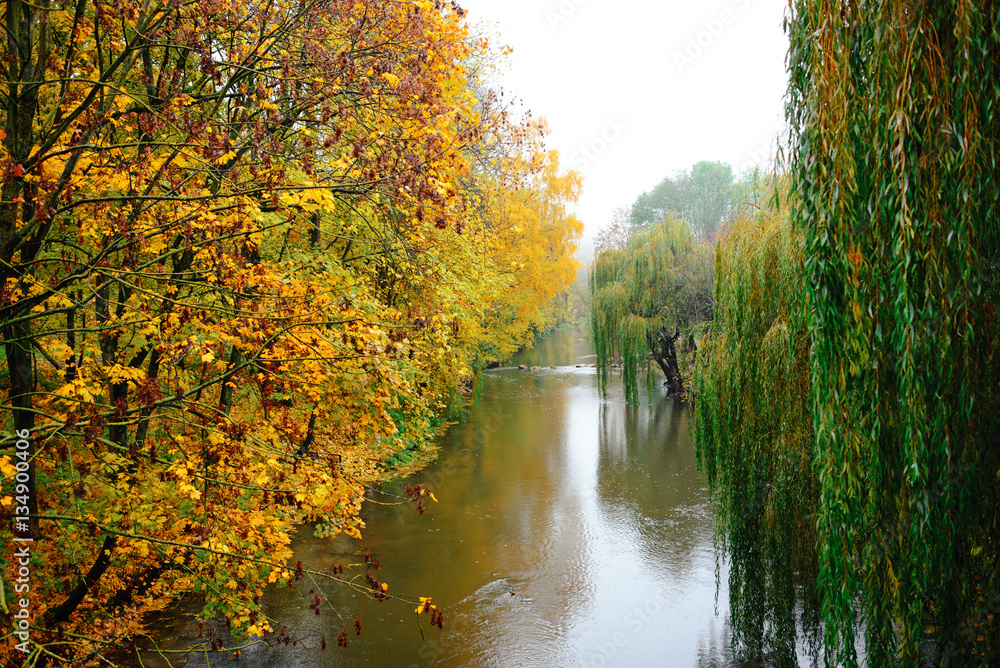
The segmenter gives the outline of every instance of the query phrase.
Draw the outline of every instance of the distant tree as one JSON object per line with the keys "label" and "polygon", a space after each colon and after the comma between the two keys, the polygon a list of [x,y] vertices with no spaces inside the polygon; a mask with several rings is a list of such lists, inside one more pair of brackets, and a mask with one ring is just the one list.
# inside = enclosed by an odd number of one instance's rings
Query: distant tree
{"label": "distant tree", "polygon": [[733,205],[734,179],[732,169],[727,163],[702,161],[693,166],[691,170],[690,204],[691,210],[687,218],[694,234],[703,239],[712,239],[716,234],[722,221]]}
{"label": "distant tree", "polygon": [[629,221],[633,226],[646,227],[665,218],[667,214],[672,212],[682,217],[690,212],[690,176],[688,172],[683,170],[676,173],[671,177],[666,177],[650,191],[639,196],[633,204],[630,210]]}
{"label": "distant tree", "polygon": [[598,232],[595,237],[595,254],[605,250],[625,250],[631,230],[629,222],[631,210],[625,207],[620,207],[614,210],[607,225]]}
{"label": "distant tree", "polygon": [[695,242],[685,220],[669,214],[666,219],[632,233],[624,250],[609,249],[598,254],[591,271],[590,286],[593,297],[591,312],[599,378],[603,390],[606,386],[611,363],[620,358],[627,402],[633,405],[638,402],[638,373],[651,359],[664,372],[670,396],[683,397],[685,390],[681,364],[678,357],[677,343],[685,333],[690,343],[693,327],[712,318],[713,250],[708,244]]}
{"label": "distant tree", "polygon": [[694,235],[703,239],[711,239],[717,233],[720,223],[734,205],[734,176],[731,167],[727,163],[702,161],[695,164],[690,171],[679,171],[671,177],[667,177],[651,190],[640,195],[631,207],[629,221],[633,226],[646,227],[664,219],[669,212],[686,219]]}

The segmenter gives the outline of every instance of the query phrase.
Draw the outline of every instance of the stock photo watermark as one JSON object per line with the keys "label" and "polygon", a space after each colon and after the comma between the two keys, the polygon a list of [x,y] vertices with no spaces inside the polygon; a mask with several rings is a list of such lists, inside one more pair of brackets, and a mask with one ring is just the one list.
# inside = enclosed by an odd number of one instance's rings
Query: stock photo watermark
{"label": "stock photo watermark", "polygon": [[554,30],[567,21],[583,6],[587,4],[589,0],[561,0],[557,5],[553,5],[549,9],[545,10],[545,18],[549,25],[550,29]]}
{"label": "stock photo watermark", "polygon": [[689,35],[684,46],[676,49],[672,53],[672,60],[678,73],[682,73],[691,66],[723,36],[729,27],[735,23],[741,13],[746,11],[751,6],[751,0],[732,0],[729,6],[721,10],[713,17],[702,21],[700,29]]}
{"label": "stock photo watermark", "polygon": [[597,135],[589,141],[575,150],[571,156],[571,162],[575,170],[582,172],[587,171],[602,155],[606,153],[613,144],[621,138],[629,126],[617,115],[616,117],[605,121],[604,125]]}
{"label": "stock photo watermark", "polygon": [[590,655],[586,664],[587,668],[605,668],[618,654],[647,624],[662,613],[669,602],[664,595],[665,587],[661,586],[655,590],[654,595],[640,605],[636,605],[623,619],[621,624],[625,629],[616,631],[609,639],[599,645],[598,649]]}
{"label": "stock photo watermark", "polygon": [[15,595],[12,617],[12,633],[20,642],[15,644],[15,649],[25,654],[29,653],[31,610],[31,600],[29,596],[31,588],[31,547],[34,541],[31,532],[30,516],[31,474],[30,456],[31,450],[31,433],[27,430],[18,430],[16,434],[15,451],[14,495],[15,511],[13,520],[14,542],[11,562],[13,591]]}

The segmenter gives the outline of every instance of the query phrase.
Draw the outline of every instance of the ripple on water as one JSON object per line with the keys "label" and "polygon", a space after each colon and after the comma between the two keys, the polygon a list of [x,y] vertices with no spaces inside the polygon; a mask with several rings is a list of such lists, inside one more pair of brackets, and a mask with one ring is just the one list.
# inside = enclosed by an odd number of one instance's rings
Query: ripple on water
{"label": "ripple on water", "polygon": [[527,666],[574,666],[579,664],[569,651],[566,642],[567,630],[562,624],[552,622],[540,614],[532,598],[521,592],[531,584],[512,578],[502,577],[488,583],[449,609],[452,629],[439,640],[441,650],[433,657],[432,666]]}

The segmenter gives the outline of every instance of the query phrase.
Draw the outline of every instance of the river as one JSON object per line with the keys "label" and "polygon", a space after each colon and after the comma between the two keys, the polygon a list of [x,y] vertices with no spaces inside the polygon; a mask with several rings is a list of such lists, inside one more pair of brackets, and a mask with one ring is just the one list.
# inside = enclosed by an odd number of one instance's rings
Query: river
{"label": "river", "polygon": [[[637,407],[627,407],[617,377],[605,402],[599,393],[591,344],[581,330],[566,329],[552,333],[504,367],[485,372],[482,399],[465,422],[451,426],[442,438],[438,460],[418,474],[382,487],[384,491],[400,495],[405,485],[419,483],[431,488],[440,502],[427,502],[423,516],[412,506],[364,506],[364,539],[314,540],[304,530],[294,544],[299,560],[321,570],[338,563],[358,563],[364,551],[380,561],[379,580],[388,582],[391,593],[431,597],[444,613],[444,630],[430,627],[428,615],[417,616],[412,607],[394,601],[374,602],[337,584],[300,582],[298,588],[270,590],[265,600],[268,613],[297,632],[299,645],[252,648],[234,660],[230,652],[208,656],[211,666],[338,667],[512,666],[537,667],[671,666],[698,668],[732,666],[725,580],[716,600],[713,520],[703,476],[699,475],[689,431],[689,410],[667,399],[659,387]],[[165,647],[187,647],[193,642],[195,605],[191,603],[156,622]],[[319,617],[308,607],[314,586],[345,618],[326,607]],[[349,646],[337,647],[336,638],[346,624]],[[206,665],[205,655],[190,655],[187,666]],[[362,635],[354,634],[354,613],[362,623]],[[328,648],[317,648],[324,634]]]}

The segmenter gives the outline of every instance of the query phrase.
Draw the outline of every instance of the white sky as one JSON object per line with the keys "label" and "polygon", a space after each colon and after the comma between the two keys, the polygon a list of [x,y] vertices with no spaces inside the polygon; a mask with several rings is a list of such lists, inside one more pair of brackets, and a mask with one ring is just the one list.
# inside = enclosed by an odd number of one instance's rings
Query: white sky
{"label": "white sky", "polygon": [[560,151],[562,168],[580,170],[585,176],[584,193],[575,211],[587,226],[586,240],[606,224],[614,208],[627,206],[665,177],[700,160],[722,160],[732,165],[735,172],[770,161],[783,123],[787,39],[781,26],[788,0],[663,0],[655,3],[630,0],[459,0],[473,26],[478,24],[514,49],[508,70],[498,82],[536,114],[547,119],[551,132],[546,146]]}

